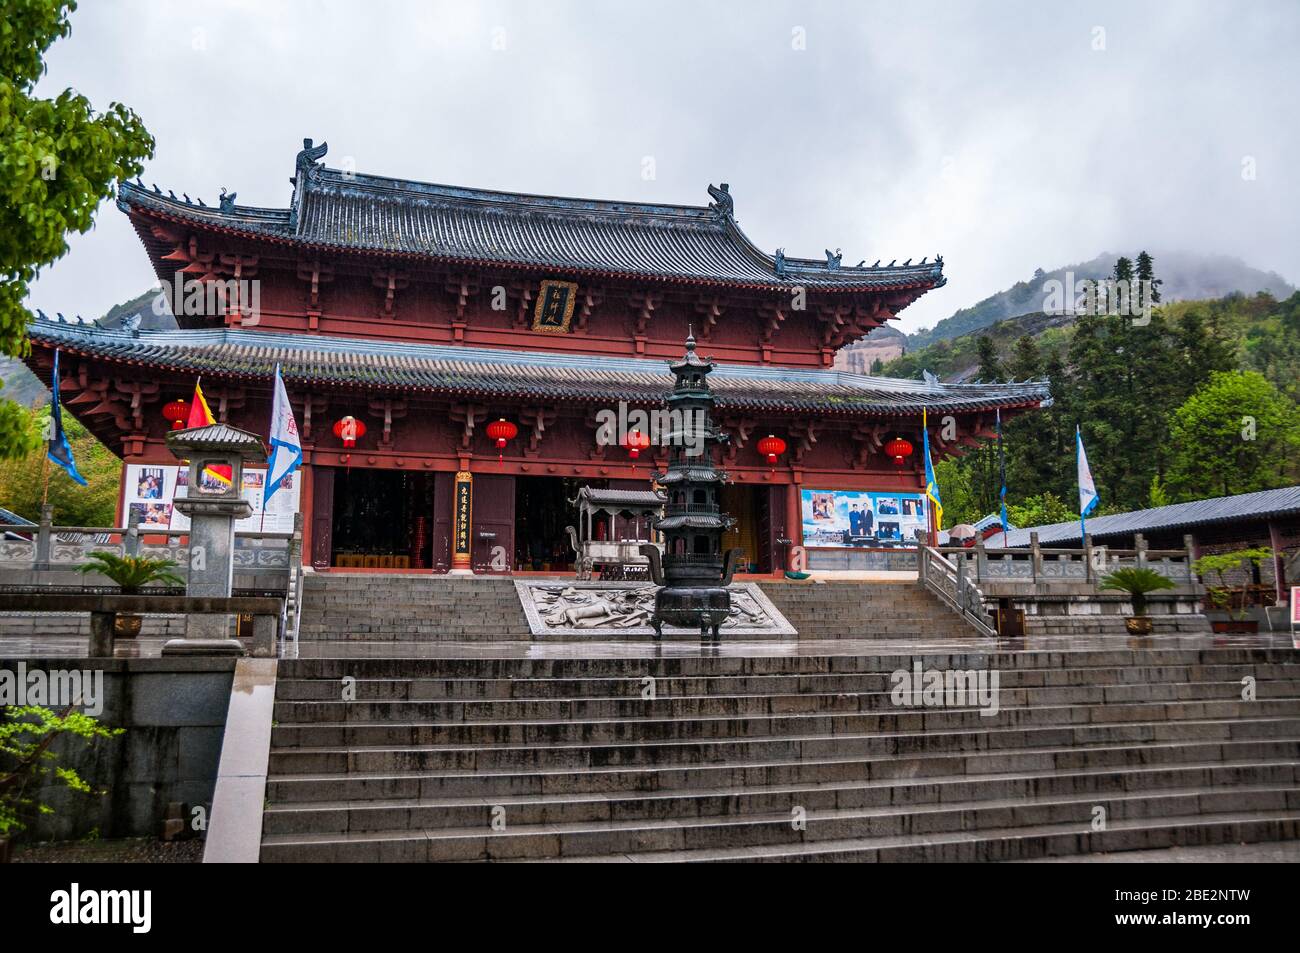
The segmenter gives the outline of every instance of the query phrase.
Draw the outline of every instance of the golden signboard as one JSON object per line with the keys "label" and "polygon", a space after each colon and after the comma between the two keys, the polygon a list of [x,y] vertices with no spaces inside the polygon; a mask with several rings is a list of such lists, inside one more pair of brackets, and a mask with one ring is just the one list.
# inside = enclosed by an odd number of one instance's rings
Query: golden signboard
{"label": "golden signboard", "polygon": [[578,285],[572,282],[544,280],[540,285],[534,316],[532,330],[553,333],[565,333],[569,331],[578,292]]}
{"label": "golden signboard", "polygon": [[454,500],[455,509],[454,544],[453,556],[468,561],[471,551],[472,493],[472,475],[467,471],[461,471],[456,474]]}

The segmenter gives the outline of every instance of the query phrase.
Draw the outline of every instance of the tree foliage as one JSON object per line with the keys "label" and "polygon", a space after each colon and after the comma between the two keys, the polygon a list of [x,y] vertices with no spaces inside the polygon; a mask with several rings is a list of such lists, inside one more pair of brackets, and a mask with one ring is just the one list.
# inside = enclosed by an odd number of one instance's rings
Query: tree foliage
{"label": "tree foliage", "polygon": [[76,484],[63,469],[46,461],[46,445],[39,440],[39,434],[47,432],[50,410],[48,405],[35,412],[15,407],[21,419],[20,427],[29,448],[24,455],[0,460],[0,505],[29,520],[39,520],[44,478],[48,468],[49,490],[48,498],[53,508],[55,522],[62,525],[91,526],[108,526],[113,524],[120,489],[121,461],[68,413],[62,414],[65,432],[79,471],[87,481],[87,487]]}
{"label": "tree foliage", "polygon": [[1216,372],[1208,383],[1191,395],[1173,414],[1170,429],[1172,456],[1167,477],[1169,491],[1175,500],[1197,499],[1206,495],[1231,495],[1273,488],[1287,483],[1295,472],[1300,448],[1300,410],[1257,371]]}
{"label": "tree foliage", "polygon": [[[39,270],[65,254],[68,234],[88,231],[99,203],[112,195],[115,183],[140,173],[143,160],[152,155],[154,143],[137,114],[116,101],[99,114],[85,97],[68,88],[52,99],[33,96],[34,87],[45,71],[44,56],[52,42],[71,33],[68,17],[77,5],[71,0],[7,0],[0,28],[0,353],[21,358],[29,350],[26,329],[30,316],[23,303]],[[0,413],[0,455],[24,452],[20,420],[11,407]]]}

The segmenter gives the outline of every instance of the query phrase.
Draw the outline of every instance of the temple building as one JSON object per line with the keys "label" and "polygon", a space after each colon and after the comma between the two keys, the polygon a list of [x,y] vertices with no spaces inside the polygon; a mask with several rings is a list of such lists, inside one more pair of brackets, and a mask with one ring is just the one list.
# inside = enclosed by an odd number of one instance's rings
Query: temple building
{"label": "temple building", "polygon": [[926,408],[935,458],[962,451],[992,434],[997,409],[1005,418],[1049,400],[1046,383],[952,385],[872,377],[832,369],[836,351],[894,318],[916,298],[944,283],[942,260],[846,266],[835,252],[815,261],[760,251],[737,226],[729,186],[710,187],[708,206],[679,206],[547,197],[405,181],[326,167],[326,146],[306,140],[297,159],[287,208],[249,207],[224,194],[214,206],[132,182],[121,185],[116,203],[134,225],[180,326],[175,330],[119,329],[43,320],[32,324],[29,365],[49,384],[55,349],[61,350],[62,404],[125,461],[121,517],[137,508],[147,529],[184,531],[169,502],[182,475],[163,440],[198,378],[215,417],[247,431],[266,433],[276,364],[281,367],[301,433],[305,460],[285,501],[303,514],[306,551],[316,569],[397,568],[484,573],[570,570],[574,557],[564,528],[578,521],[573,501],[581,487],[644,491],[669,457],[644,415],[662,406],[688,334],[713,362],[714,424],[729,436],[717,463],[727,475],[719,506],[735,518],[722,547],[743,549],[742,570],[780,572],[803,545],[809,569],[864,568],[875,555],[905,548],[928,526],[920,434]]}

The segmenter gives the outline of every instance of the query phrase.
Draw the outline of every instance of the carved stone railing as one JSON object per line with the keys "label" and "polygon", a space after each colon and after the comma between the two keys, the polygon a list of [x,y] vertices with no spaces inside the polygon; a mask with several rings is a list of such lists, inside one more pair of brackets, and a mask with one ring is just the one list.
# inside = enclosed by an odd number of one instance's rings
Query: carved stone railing
{"label": "carved stone railing", "polygon": [[979,584],[990,583],[1080,583],[1093,586],[1107,574],[1121,567],[1145,567],[1167,577],[1177,585],[1193,588],[1198,584],[1192,566],[1191,539],[1186,539],[1186,548],[1177,550],[1149,550],[1141,533],[1135,536],[1136,549],[1117,549],[1093,545],[1089,539],[1083,548],[1044,548],[1039,545],[1037,534],[1031,532],[1031,546],[1027,549],[989,548],[981,541],[970,547],[938,547],[934,549],[955,564],[965,566],[965,572]]}
{"label": "carved stone railing", "polygon": [[919,551],[918,570],[919,579],[924,586],[957,613],[983,636],[997,638],[997,632],[989,622],[983,594],[976,582],[966,573],[964,560],[950,561],[943,551],[924,545]]}
{"label": "carved stone railing", "polygon": [[[188,534],[141,530],[136,513],[129,525],[121,527],[60,526],[52,523],[48,506],[39,524],[0,524],[0,571],[24,571],[21,592],[68,591],[67,573],[86,563],[91,552],[109,552],[122,556],[137,555],[169,559],[181,566],[182,576],[189,559]],[[282,593],[283,606],[278,634],[282,640],[296,643],[302,602],[303,583],[301,514],[295,514],[293,532],[235,532],[234,572],[274,577],[284,575],[285,587],[258,585],[258,590]],[[34,570],[38,582],[29,581]],[[86,592],[96,586],[79,587]],[[45,587],[47,573],[50,585]]]}

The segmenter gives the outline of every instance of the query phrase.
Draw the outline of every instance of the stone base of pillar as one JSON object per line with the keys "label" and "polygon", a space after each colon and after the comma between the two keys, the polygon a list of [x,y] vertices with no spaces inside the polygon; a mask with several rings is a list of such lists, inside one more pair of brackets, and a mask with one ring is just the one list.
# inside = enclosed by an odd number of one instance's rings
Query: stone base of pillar
{"label": "stone base of pillar", "polygon": [[464,568],[453,568],[448,571],[447,575],[456,576],[471,576],[475,574],[472,569]]}

